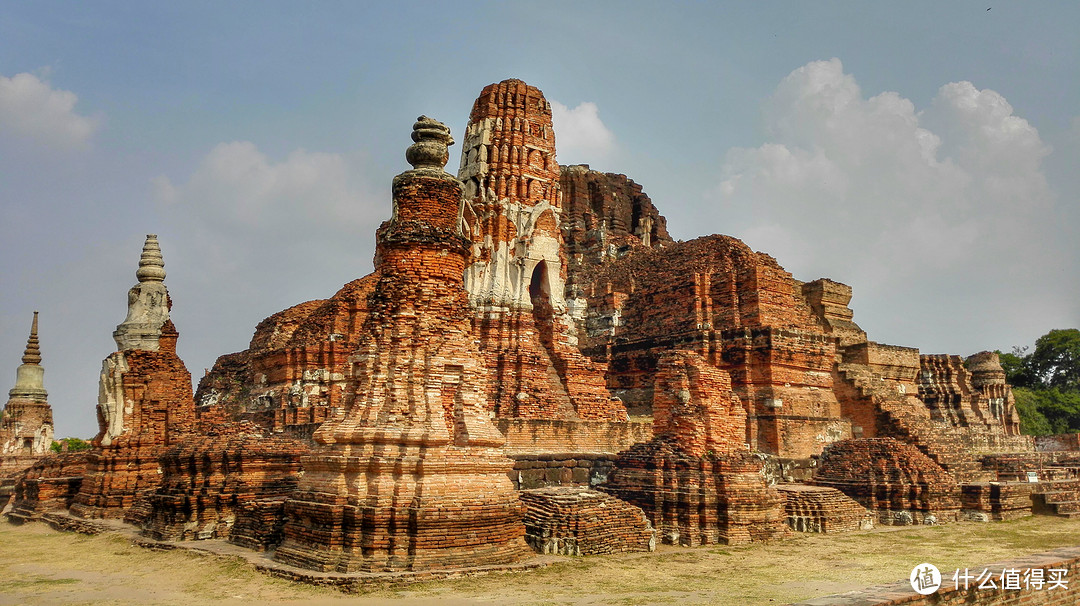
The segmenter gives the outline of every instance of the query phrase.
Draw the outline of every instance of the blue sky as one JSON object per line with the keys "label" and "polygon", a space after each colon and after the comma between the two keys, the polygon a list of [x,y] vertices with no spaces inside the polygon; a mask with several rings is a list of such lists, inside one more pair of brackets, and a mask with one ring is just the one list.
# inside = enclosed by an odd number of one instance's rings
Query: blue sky
{"label": "blue sky", "polygon": [[1077,281],[1080,166],[1080,7],[1074,3],[631,2],[249,3],[0,2],[0,374],[17,366],[33,310],[39,310],[46,379],[59,435],[92,436],[99,361],[114,349],[111,332],[122,320],[143,237],[157,232],[165,258],[181,354],[196,377],[219,355],[245,348],[257,321],[297,302],[330,296],[345,282],[370,272],[374,228],[389,215],[389,180],[400,171],[412,121],[421,113],[439,118],[460,136],[473,101],[484,85],[514,76],[539,87],[555,105],[559,160],[627,174],[648,192],[679,239],[724,232],[772,255],[798,279],[833,278],[853,286],[855,319],[878,341],[951,354],[1030,344],[1048,329],[1080,325],[1080,288]]}

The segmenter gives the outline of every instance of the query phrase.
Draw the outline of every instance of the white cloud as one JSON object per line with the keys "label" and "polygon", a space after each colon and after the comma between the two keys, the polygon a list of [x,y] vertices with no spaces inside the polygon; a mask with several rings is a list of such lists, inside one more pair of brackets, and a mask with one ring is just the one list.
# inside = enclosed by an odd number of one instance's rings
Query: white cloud
{"label": "white cloud", "polygon": [[557,101],[551,100],[552,118],[556,136],[557,153],[560,163],[565,164],[586,163],[604,158],[615,149],[615,138],[613,134],[600,119],[597,105],[592,102],[583,102],[571,109]]}
{"label": "white cloud", "polygon": [[54,89],[48,83],[29,73],[20,73],[10,78],[0,75],[0,137],[9,137],[24,141],[29,141],[44,147],[68,150],[85,147],[98,127],[98,120],[76,114],[75,109],[78,97],[70,91]]}
{"label": "white cloud", "polygon": [[388,178],[384,187],[370,187],[363,162],[351,156],[295,150],[280,162],[270,158],[251,142],[233,142],[216,145],[200,162],[188,179],[178,184],[162,175],[151,183],[164,221],[158,230],[169,273],[168,281],[176,303],[174,315],[180,328],[184,317],[195,317],[200,329],[199,342],[188,341],[192,357],[207,366],[214,356],[244,348],[257,322],[270,314],[309,299],[329,297],[346,282],[370,273],[376,227],[392,214]]}
{"label": "white cloud", "polygon": [[[720,168],[720,181],[712,195],[713,211],[729,231],[764,252],[785,251],[777,260],[802,280],[830,275],[855,287],[856,320],[882,328],[884,340],[915,345],[910,339],[935,338],[912,333],[908,318],[917,305],[926,303],[928,311],[958,316],[955,334],[959,340],[993,327],[974,325],[974,309],[999,308],[1005,335],[1054,327],[1034,328],[1032,316],[1014,312],[1035,292],[1047,297],[1046,311],[1068,319],[1063,293],[1051,277],[1068,268],[1069,256],[1063,227],[1054,223],[1055,194],[1048,183],[1041,164],[1051,151],[1031,124],[1017,115],[1002,95],[961,81],[942,86],[929,108],[919,112],[911,101],[892,91],[867,98],[838,59],[809,63],[788,75],[763,107],[769,141],[760,147],[729,149]],[[939,308],[938,297],[954,298],[954,309]]]}
{"label": "white cloud", "polygon": [[312,152],[301,149],[294,151],[283,161],[274,163],[251,142],[220,143],[205,157],[185,184],[177,186],[164,176],[153,180],[158,199],[181,212],[191,211],[206,219],[213,218],[213,226],[233,232],[265,233],[283,229],[292,231],[304,225],[325,225],[332,229],[348,230],[370,225],[372,218],[369,213],[371,193],[366,184],[356,177],[355,170],[342,155]]}

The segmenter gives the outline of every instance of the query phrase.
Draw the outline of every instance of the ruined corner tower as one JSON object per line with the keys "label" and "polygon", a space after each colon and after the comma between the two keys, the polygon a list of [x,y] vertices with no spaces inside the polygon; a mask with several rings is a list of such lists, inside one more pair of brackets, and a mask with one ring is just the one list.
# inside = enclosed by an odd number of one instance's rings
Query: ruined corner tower
{"label": "ruined corner tower", "polygon": [[568,314],[565,296],[567,265],[561,230],[560,168],[556,160],[551,108],[540,90],[514,78],[485,87],[472,108],[463,146],[459,177],[466,191],[462,219],[471,243],[471,257],[465,272],[465,287],[476,313],[476,326],[492,378],[489,409],[498,418],[625,420],[625,407],[610,398],[604,378],[605,367],[584,357],[578,349],[576,326]]}
{"label": "ruined corner tower", "polygon": [[136,275],[138,283],[128,292],[128,315],[113,334],[118,350],[104,360],[100,379],[97,411],[99,432],[93,441],[95,448],[89,456],[86,477],[71,509],[77,515],[89,518],[128,518],[137,499],[155,489],[160,482],[159,453],[179,436],[192,430],[194,423],[194,406],[190,374],[176,353],[178,333],[169,317],[171,300],[164,284],[165,268],[156,235],[147,235]]}
{"label": "ruined corner tower", "polygon": [[15,386],[9,392],[9,399],[4,408],[0,426],[0,476],[23,469],[48,453],[53,440],[53,426],[52,411],[47,401],[47,392],[43,386],[44,371],[38,337],[38,312],[35,311],[28,340],[22,358],[22,364],[18,367]]}
{"label": "ruined corner tower", "polygon": [[443,170],[452,141],[448,127],[422,115],[415,124],[406,157],[414,168],[393,179],[393,215],[377,231],[376,263],[379,280],[369,301],[370,308],[352,364],[353,369],[343,414],[324,423],[313,437],[325,450],[302,459],[304,471],[297,493],[285,504],[285,540],[274,556],[285,563],[319,570],[356,571],[405,571],[512,563],[528,554],[522,522],[523,508],[507,476],[513,463],[502,453],[504,438],[490,421],[485,405],[487,390],[486,371],[472,331],[472,316],[463,282],[470,242],[461,233],[462,184]]}

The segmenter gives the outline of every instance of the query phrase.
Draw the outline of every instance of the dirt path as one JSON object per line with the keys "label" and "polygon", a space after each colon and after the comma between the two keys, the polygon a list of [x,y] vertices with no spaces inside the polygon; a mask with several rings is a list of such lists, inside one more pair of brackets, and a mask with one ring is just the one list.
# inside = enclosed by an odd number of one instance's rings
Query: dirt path
{"label": "dirt path", "polygon": [[801,535],[773,544],[735,547],[714,546],[691,549],[661,547],[656,553],[572,558],[540,570],[422,583],[350,596],[332,590],[296,584],[257,573],[243,560],[182,551],[157,551],[140,548],[118,535],[88,536],[57,532],[40,523],[16,526],[0,521],[0,604],[337,604],[463,606],[467,604],[566,605],[621,604],[781,604],[903,579],[914,565],[927,560],[945,571],[999,561],[1056,547],[1080,545],[1080,522],[1042,516],[1010,522],[987,524],[965,523],[934,527],[903,527],[840,535]]}

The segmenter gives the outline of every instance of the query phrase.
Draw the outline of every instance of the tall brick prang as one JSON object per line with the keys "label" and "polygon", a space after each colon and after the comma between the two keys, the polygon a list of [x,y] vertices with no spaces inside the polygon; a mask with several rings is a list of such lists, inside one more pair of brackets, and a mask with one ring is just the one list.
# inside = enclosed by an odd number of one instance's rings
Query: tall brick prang
{"label": "tall brick prang", "polygon": [[280,561],[317,570],[360,571],[406,571],[510,563],[530,553],[524,541],[523,508],[508,478],[512,463],[500,450],[505,440],[491,422],[485,403],[487,384],[486,367],[472,331],[472,316],[463,282],[470,241],[461,234],[462,184],[442,169],[448,159],[449,128],[423,116],[416,122],[406,158],[414,168],[393,179],[393,215],[377,231],[376,263],[379,276],[357,350],[350,361],[353,368],[343,414],[324,423],[313,437],[323,450],[301,459],[305,471],[296,494],[285,503],[285,540],[274,556]]}
{"label": "tall brick prang", "polygon": [[49,453],[53,440],[53,425],[52,412],[43,383],[44,371],[38,337],[38,312],[35,311],[28,340],[22,359],[22,364],[18,367],[15,386],[9,392],[9,397],[0,420],[0,478],[26,468]]}
{"label": "tall brick prang", "polygon": [[156,235],[147,235],[136,276],[139,282],[128,292],[128,316],[113,334],[119,349],[104,360],[99,384],[98,413],[99,432],[93,440],[94,448],[88,456],[86,476],[71,508],[72,513],[85,518],[123,518],[128,516],[137,500],[157,488],[161,480],[158,456],[180,436],[193,430],[195,419],[190,374],[176,353],[178,334],[169,317],[171,300],[164,284],[165,269]]}
{"label": "tall brick prang", "polygon": [[551,108],[540,90],[514,78],[485,87],[473,106],[467,126],[459,174],[466,191],[462,217],[470,242],[470,258],[464,276],[471,304],[476,308],[476,322],[489,373],[492,377],[489,407],[499,418],[577,419],[619,421],[626,419],[625,408],[606,391],[603,366],[583,357],[577,347],[577,327],[568,313],[565,295],[567,264],[563,245],[560,170],[555,157],[555,137],[551,119]]}

